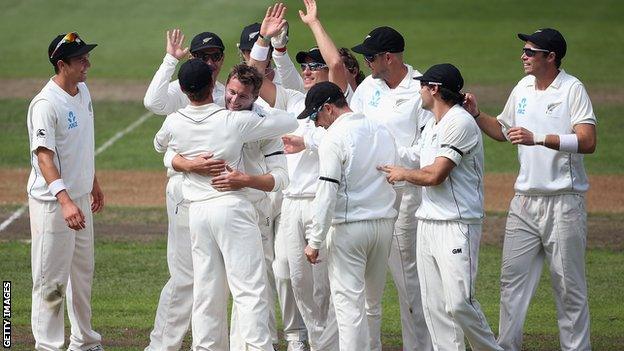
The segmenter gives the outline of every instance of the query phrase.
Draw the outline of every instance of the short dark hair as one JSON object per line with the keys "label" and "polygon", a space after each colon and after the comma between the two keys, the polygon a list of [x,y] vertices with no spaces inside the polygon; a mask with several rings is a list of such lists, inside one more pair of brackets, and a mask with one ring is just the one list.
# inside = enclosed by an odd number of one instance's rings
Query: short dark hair
{"label": "short dark hair", "polygon": [[438,86],[439,88],[440,96],[442,100],[453,105],[457,104],[461,106],[462,106],[465,100],[465,94],[457,92],[452,91],[442,86]]}
{"label": "short dark hair", "polygon": [[53,64],[55,74],[58,74],[60,70],[59,71],[58,65],[58,61],[62,61],[69,65],[70,63],[70,58],[62,58],[58,60],[57,60],[55,64]]}
{"label": "short dark hair", "polygon": [[339,52],[342,58],[344,64],[348,71],[353,74],[353,73],[357,72],[357,75],[355,76],[356,84],[359,85],[365,78],[364,73],[360,69],[359,63],[355,57],[348,48],[339,48]]}
{"label": "short dark hair", "polygon": [[190,101],[195,102],[200,102],[206,100],[212,93],[213,88],[213,84],[208,84],[203,88],[198,91],[194,92],[183,91],[188,97]]}
{"label": "short dark hair", "polygon": [[255,67],[249,66],[245,64],[241,63],[234,66],[228,75],[227,79],[226,84],[234,77],[244,85],[253,87],[253,95],[258,96],[263,81],[263,77]]}
{"label": "short dark hair", "polygon": [[332,104],[339,108],[343,108],[347,106],[348,106],[348,104],[346,99],[343,95],[342,97],[336,99],[335,101],[331,102],[331,104]]}

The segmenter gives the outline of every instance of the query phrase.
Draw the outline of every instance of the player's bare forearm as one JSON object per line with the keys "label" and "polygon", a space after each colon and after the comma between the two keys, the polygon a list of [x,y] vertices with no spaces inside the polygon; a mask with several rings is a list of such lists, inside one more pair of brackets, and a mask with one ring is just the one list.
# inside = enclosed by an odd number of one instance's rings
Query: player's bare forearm
{"label": "player's bare forearm", "polygon": [[49,184],[56,180],[61,178],[58,170],[54,163],[54,151],[41,147],[40,147],[34,152],[37,156],[38,161],[38,165],[45,180],[47,184]]}
{"label": "player's bare forearm", "polygon": [[423,186],[433,186],[441,184],[445,180],[440,175],[436,173],[434,169],[430,166],[426,166],[426,167],[419,169],[408,170],[406,173],[405,180],[413,184]]}
{"label": "player's bare forearm", "polygon": [[267,173],[262,175],[248,175],[249,179],[248,180],[247,187],[256,189],[267,192],[271,192],[275,186],[275,181],[272,175]]}
{"label": "player's bare forearm", "polygon": [[492,139],[503,142],[503,141],[507,141],[503,132],[500,124],[496,118],[482,111],[480,111],[479,117],[475,119],[477,123],[481,130]]}
{"label": "player's bare forearm", "polygon": [[322,56],[329,68],[329,80],[339,86],[344,91],[346,90],[348,82],[347,77],[347,72],[339,52],[337,48],[324,28],[318,19],[308,24],[314,36]]}

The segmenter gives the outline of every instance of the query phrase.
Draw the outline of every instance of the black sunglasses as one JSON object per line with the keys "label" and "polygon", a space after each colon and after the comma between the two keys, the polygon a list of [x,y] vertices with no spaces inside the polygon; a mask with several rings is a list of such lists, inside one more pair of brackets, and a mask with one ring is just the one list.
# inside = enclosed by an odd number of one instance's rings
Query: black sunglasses
{"label": "black sunglasses", "polygon": [[223,57],[224,56],[223,52],[219,51],[211,53],[201,52],[197,52],[193,54],[193,56],[200,59],[205,62],[212,61],[212,62],[216,62],[220,61]]}
{"label": "black sunglasses", "polygon": [[331,100],[331,96],[330,96],[311,114],[310,113],[309,119],[312,121],[317,121],[318,117],[318,115],[326,103],[327,103]]}
{"label": "black sunglasses", "polygon": [[313,62],[309,63],[302,63],[301,66],[301,70],[305,72],[306,68],[310,70],[311,71],[318,71],[322,69],[327,68],[327,65],[322,63],[318,63]]}
{"label": "black sunglasses", "polygon": [[549,50],[533,48],[523,48],[523,53],[528,57],[533,57],[539,52],[549,53],[550,52]]}
{"label": "black sunglasses", "polygon": [[369,63],[370,63],[374,62],[377,56],[387,53],[385,52],[381,52],[371,55],[366,55],[368,54],[363,55],[365,60]]}

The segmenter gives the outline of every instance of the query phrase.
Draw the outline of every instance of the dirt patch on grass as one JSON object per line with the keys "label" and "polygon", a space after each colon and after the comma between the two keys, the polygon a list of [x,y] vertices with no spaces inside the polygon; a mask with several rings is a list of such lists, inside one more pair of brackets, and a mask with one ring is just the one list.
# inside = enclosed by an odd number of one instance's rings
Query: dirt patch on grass
{"label": "dirt patch on grass", "polygon": [[[163,206],[165,202],[164,191],[167,180],[165,171],[105,170],[101,170],[97,172],[100,183],[104,191],[107,204],[117,206],[137,206],[142,207]],[[590,213],[624,213],[624,176],[616,175],[591,175],[590,180],[591,187],[587,195],[587,208]],[[516,174],[485,174],[485,205],[486,211],[495,212],[506,212],[513,194],[513,184],[516,178]],[[4,179],[0,186],[0,205],[19,204],[26,202],[27,198],[25,189],[30,169],[0,169],[0,179]]]}
{"label": "dirt patch on grass", "polygon": [[[164,190],[167,179],[163,171],[115,171],[98,171],[99,179],[105,193],[106,203],[110,207],[95,217],[95,226],[96,236],[107,240],[148,242],[162,239],[167,230]],[[587,197],[587,206],[590,213],[588,221],[588,248],[605,248],[615,250],[624,250],[624,198],[624,176],[598,175],[589,177],[592,187]],[[505,225],[505,214],[512,196],[515,174],[487,174],[485,179],[486,209],[490,214],[485,219],[482,241],[487,244],[502,245]],[[6,219],[22,204],[26,201],[25,187],[29,170],[21,169],[0,170],[0,178],[7,181],[0,183],[0,193],[2,197],[0,203],[0,221]],[[2,232],[2,240],[29,240],[29,222],[27,212]]]}
{"label": "dirt patch on grass", "polygon": [[[88,79],[87,84],[94,100],[117,101],[142,101],[150,80],[117,80],[101,79]],[[13,98],[20,98],[31,99],[47,82],[49,78],[5,78],[0,80],[0,99]],[[465,90],[476,94],[480,103],[491,105],[499,105],[501,110],[515,82],[501,84],[477,85],[468,85]],[[589,85],[587,89],[593,104],[624,104],[624,89],[607,85],[598,84]]]}

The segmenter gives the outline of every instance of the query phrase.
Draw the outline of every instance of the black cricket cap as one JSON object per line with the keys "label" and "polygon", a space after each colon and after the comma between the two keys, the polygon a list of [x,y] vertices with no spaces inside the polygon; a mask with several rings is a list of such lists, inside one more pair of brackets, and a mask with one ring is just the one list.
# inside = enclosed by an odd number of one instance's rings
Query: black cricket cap
{"label": "black cricket cap", "polygon": [[325,60],[324,60],[318,47],[314,47],[307,51],[301,51],[296,54],[296,61],[301,64],[306,63],[306,59],[310,58],[313,63],[319,63],[326,64]]}
{"label": "black cricket cap", "polygon": [[[55,66],[58,61],[59,60],[79,56],[89,52],[98,45],[96,44],[88,44],[83,41],[76,32],[67,33],[61,34],[55,37],[50,44],[48,50],[48,57],[50,62]],[[59,44],[62,40],[66,40],[63,43]]]}
{"label": "black cricket cap", "polygon": [[211,32],[204,32],[199,34],[198,34],[192,39],[190,48],[190,52],[194,53],[201,50],[209,48],[218,48],[222,51],[226,50],[223,42],[219,36]]}
{"label": "black cricket cap", "polygon": [[261,24],[256,22],[245,27],[243,29],[240,36],[238,47],[241,50],[251,50],[259,35]]}
{"label": "black cricket cap", "polygon": [[399,53],[404,51],[405,44],[403,36],[396,30],[390,27],[385,26],[373,29],[365,38],[362,44],[357,45],[352,48],[353,51],[364,55],[373,55],[384,52]]}
{"label": "black cricket cap", "polygon": [[185,62],[180,68],[178,74],[179,83],[182,91],[192,93],[198,92],[205,88],[205,87],[213,84],[212,70],[211,67],[202,60],[198,58],[194,58]]}
{"label": "black cricket cap", "polygon": [[444,63],[442,64],[437,64],[429,68],[422,76],[413,78],[416,80],[420,80],[421,82],[442,84],[441,86],[456,93],[459,93],[463,87],[464,81],[460,71],[453,65],[449,63]]}
{"label": "black cricket cap", "polygon": [[313,114],[318,111],[320,107],[327,103],[332,103],[345,98],[344,94],[340,88],[335,84],[328,81],[315,84],[307,93],[305,100],[305,110],[296,118],[300,119],[304,119],[309,117]]}
{"label": "black cricket cap", "polygon": [[560,32],[555,29],[549,28],[543,28],[539,29],[532,34],[525,34],[519,33],[517,34],[518,38],[526,42],[529,41],[537,45],[541,49],[548,50],[555,53],[557,58],[561,59],[565,56],[567,49],[567,44],[564,38]]}

